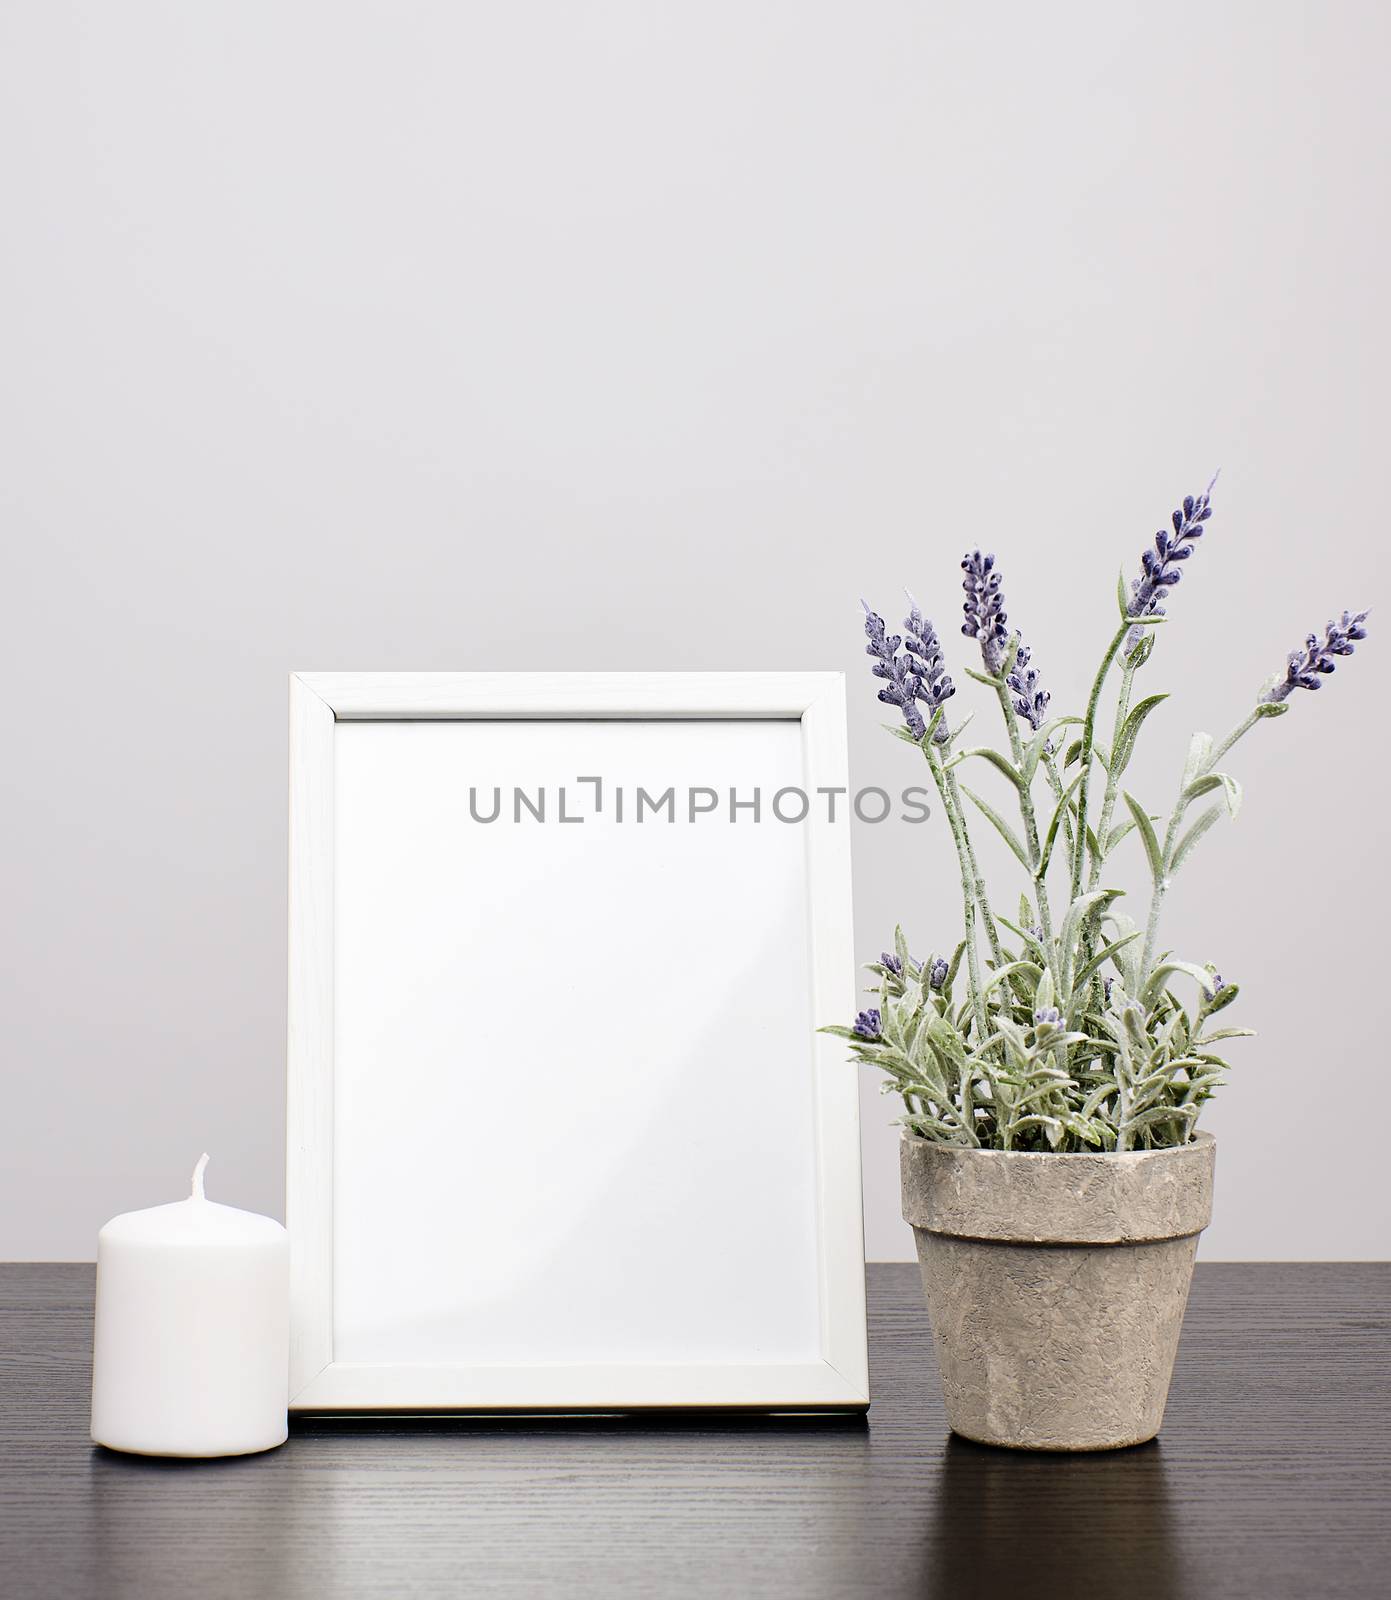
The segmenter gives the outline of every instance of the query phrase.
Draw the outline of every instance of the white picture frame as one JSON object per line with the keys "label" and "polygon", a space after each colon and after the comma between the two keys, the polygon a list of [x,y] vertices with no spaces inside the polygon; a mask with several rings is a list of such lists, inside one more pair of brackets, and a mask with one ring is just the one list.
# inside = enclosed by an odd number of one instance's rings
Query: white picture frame
{"label": "white picture frame", "polygon": [[[290,680],[289,1010],[286,1204],[292,1274],[292,1411],[620,1411],[675,1407],[793,1411],[863,1410],[869,1406],[857,1079],[838,1042],[813,1030],[854,1013],[844,682],[840,673],[386,673],[297,673]],[[687,876],[693,902],[719,893],[723,850],[739,851],[738,883],[758,891],[729,905],[718,937],[693,946],[711,970],[682,974],[677,1026],[705,1029],[703,1055],[679,1075],[678,1121],[701,1127],[712,1173],[728,1140],[727,1172],[707,1183],[685,1171],[697,1143],[677,1130],[631,1138],[630,1160],[654,1160],[686,1203],[652,1192],[652,1210],[600,1196],[581,1226],[571,1192],[600,1161],[587,1162],[533,1215],[530,1189],[518,1199],[519,1221],[503,1221],[496,1187],[513,1189],[493,1150],[517,1138],[517,1087],[487,1060],[466,1065],[480,996],[460,991],[493,956],[478,926],[518,916],[505,879],[488,904],[472,885],[549,851],[529,892],[542,898],[593,868],[585,852],[614,852],[604,878],[644,901],[636,884]],[[533,775],[583,734],[618,764],[649,747],[680,769],[784,778],[794,765],[813,806],[801,822],[740,814],[711,832],[651,813],[624,834],[597,790],[584,789],[605,827],[484,835],[474,818],[456,827],[459,781],[482,757],[521,752]],[[739,1034],[720,1035],[722,961],[756,959],[740,939],[763,919],[782,947],[767,959],[774,1023],[754,1022],[758,1057]],[[692,1268],[686,1276],[653,1250],[609,1274],[602,1305],[574,1278],[545,1315],[547,1275],[575,1260],[604,1263],[603,1228],[615,1229],[615,1259],[665,1206]],[[469,958],[443,970],[412,951],[446,912]],[[643,1040],[604,1038],[582,1046],[604,1057],[592,1074],[629,1071]],[[704,1210],[757,1196],[702,1254]],[[703,1081],[729,1084],[730,1062],[758,1092],[705,1109]],[[571,1233],[546,1259],[535,1239],[562,1213]],[[473,1139],[469,1161],[452,1162],[441,1126]],[[514,1096],[491,1107],[494,1128],[459,1095]],[[647,992],[633,973],[613,973],[614,999]],[[662,1296],[679,1311],[675,1332],[651,1307]],[[571,1157],[564,1133],[548,1136],[549,1160]],[[619,1152],[608,1168],[610,1188],[629,1182]],[[546,1097],[520,1111],[548,1125]],[[607,1124],[592,1123],[586,1136],[601,1153]],[[639,847],[647,853],[630,873],[621,853]],[[393,1099],[398,1083],[413,1102],[403,1117]],[[512,1257],[528,1263],[517,1282],[506,1281]],[[439,1006],[439,1047],[426,1031]],[[765,1057],[781,1076],[762,1086]],[[596,959],[574,938],[574,960]],[[635,938],[637,967],[652,954]],[[546,946],[545,914],[532,941]]]}

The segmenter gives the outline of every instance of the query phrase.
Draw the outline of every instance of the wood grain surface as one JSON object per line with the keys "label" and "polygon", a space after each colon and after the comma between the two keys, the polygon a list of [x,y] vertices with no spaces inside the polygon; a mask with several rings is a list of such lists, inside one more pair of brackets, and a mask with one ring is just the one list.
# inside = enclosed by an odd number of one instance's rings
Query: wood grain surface
{"label": "wood grain surface", "polygon": [[242,1460],[187,1464],[118,1456],[88,1443],[91,1266],[0,1265],[0,1592],[9,1600],[123,1597],[554,1596],[954,1596],[1296,1597],[1383,1596],[1391,1592],[1391,1264],[1199,1266],[1163,1434],[1156,1443],[1104,1456],[1017,1455],[956,1441],[946,1432],[915,1267],[892,1265],[868,1269],[873,1406],[866,1419],[294,1420],[284,1449]]}

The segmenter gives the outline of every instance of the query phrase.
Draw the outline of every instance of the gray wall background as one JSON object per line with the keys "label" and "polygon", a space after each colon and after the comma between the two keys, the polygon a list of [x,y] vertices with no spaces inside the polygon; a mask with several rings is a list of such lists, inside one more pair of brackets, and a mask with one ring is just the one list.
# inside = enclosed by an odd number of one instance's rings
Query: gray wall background
{"label": "gray wall background", "polygon": [[[0,952],[0,1257],[87,1257],[108,1214],[178,1196],[204,1146],[216,1196],[281,1212],[287,672],[307,668],[837,668],[852,675],[852,765],[859,783],[916,781],[910,751],[885,737],[861,648],[858,595],[897,615],[905,583],[938,619],[959,674],[959,553],[978,542],[1000,553],[1012,606],[1061,709],[1077,704],[1110,624],[1113,587],[1178,499],[1223,466],[1212,529],[1179,590],[1146,686],[1172,688],[1131,776],[1165,806],[1192,727],[1224,731],[1309,628],[1384,593],[1388,196],[1387,12],[1376,4],[588,4],[8,4],[0,12],[0,156],[8,244],[0,258],[0,524],[4,540],[3,948]],[[1378,638],[1232,759],[1249,795],[1239,823],[1210,837],[1172,899],[1172,941],[1244,985],[1235,1020],[1261,1028],[1207,1122],[1221,1143],[1210,1258],[1386,1257],[1391,1236],[1383,1174],[1384,641]],[[920,951],[954,938],[957,888],[943,828],[857,830],[857,942],[868,960],[901,917]],[[909,1253],[897,1206],[891,1104],[863,1085],[869,1255]]]}

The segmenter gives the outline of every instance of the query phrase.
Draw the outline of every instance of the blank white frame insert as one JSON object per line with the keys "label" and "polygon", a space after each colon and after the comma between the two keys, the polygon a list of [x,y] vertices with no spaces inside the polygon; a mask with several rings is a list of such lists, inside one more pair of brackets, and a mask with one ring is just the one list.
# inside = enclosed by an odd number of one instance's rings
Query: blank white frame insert
{"label": "blank white frame insert", "polygon": [[296,674],[291,681],[290,1001],[287,1214],[292,1250],[292,1410],[620,1411],[656,1407],[858,1411],[868,1406],[857,1084],[836,1043],[814,1029],[853,1010],[844,688],[840,674],[390,674]]}

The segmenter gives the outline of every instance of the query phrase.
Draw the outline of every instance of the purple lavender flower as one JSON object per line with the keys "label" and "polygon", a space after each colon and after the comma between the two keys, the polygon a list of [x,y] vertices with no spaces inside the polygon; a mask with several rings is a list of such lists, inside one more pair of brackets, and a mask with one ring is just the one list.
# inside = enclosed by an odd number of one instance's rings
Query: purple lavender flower
{"label": "purple lavender flower", "polygon": [[[1147,549],[1142,556],[1143,575],[1132,582],[1127,614],[1132,617],[1161,616],[1166,614],[1160,600],[1164,590],[1177,584],[1181,576],[1181,563],[1190,557],[1211,515],[1210,495],[1216,480],[1215,476],[1205,493],[1197,497],[1185,496],[1181,507],[1172,513],[1173,533],[1164,528],[1157,532],[1153,549]],[[1126,651],[1133,649],[1143,632],[1137,627],[1131,629],[1125,644]]]}
{"label": "purple lavender flower", "polygon": [[938,958],[932,961],[929,971],[928,978],[929,987],[933,990],[940,991],[944,986],[949,970],[948,962],[944,959]]}
{"label": "purple lavender flower", "polygon": [[1317,691],[1321,686],[1321,676],[1335,671],[1335,657],[1353,655],[1355,642],[1367,638],[1365,623],[1369,613],[1365,611],[1355,614],[1344,611],[1338,621],[1328,621],[1322,641],[1313,633],[1307,636],[1304,649],[1290,654],[1285,675],[1260,697],[1264,703],[1282,703],[1296,687]]}
{"label": "purple lavender flower", "polygon": [[[904,655],[898,653],[905,640],[896,635],[887,635],[884,620],[862,601],[866,614],[865,631],[869,641],[865,652],[876,658],[871,672],[886,682],[878,692],[879,701],[899,707],[911,736],[920,740],[926,732],[927,723],[916,702],[923,701],[933,713],[956,692],[950,678],[943,669],[941,648],[934,630],[915,605],[905,625],[910,630]],[[943,742],[949,736],[944,719],[940,721],[933,742]]]}
{"label": "purple lavender flower", "polygon": [[1035,1026],[1046,1029],[1061,1027],[1063,1021],[1062,1014],[1057,1008],[1051,1007],[1036,1009],[1033,1019]]}
{"label": "purple lavender flower", "polygon": [[[955,694],[955,688],[951,678],[945,671],[943,653],[933,624],[925,618],[910,594],[910,613],[904,622],[905,631],[904,646],[919,684],[918,696],[933,713]],[[934,743],[944,742],[949,735],[944,718],[934,734]]]}
{"label": "purple lavender flower", "polygon": [[1031,651],[1021,644],[1016,655],[1014,665],[1007,678],[1008,687],[1012,691],[1014,708],[1019,716],[1028,721],[1033,730],[1037,731],[1043,723],[1051,696],[1040,684],[1038,671],[1030,666]]}
{"label": "purple lavender flower", "polygon": [[964,556],[961,565],[966,576],[962,584],[967,597],[963,609],[965,620],[962,627],[963,634],[979,640],[986,669],[991,676],[997,676],[1002,668],[1008,634],[1006,628],[1007,615],[1003,608],[1000,573],[994,570],[995,557],[977,550]]}
{"label": "purple lavender flower", "polygon": [[876,1008],[870,1008],[856,1015],[853,1027],[854,1034],[867,1041],[878,1041],[881,1036],[882,1019],[880,1010]]}
{"label": "purple lavender flower", "polygon": [[[1005,657],[1009,638],[1002,586],[1002,575],[995,567],[995,557],[977,550],[967,554],[960,563],[966,575],[963,584],[965,594],[963,634],[980,640],[983,662],[988,673],[995,677],[1006,670]],[[1037,670],[1030,667],[1031,651],[1021,643],[1007,672],[1007,685],[1012,692],[1015,711],[1036,731],[1042,725],[1051,696],[1041,686]]]}
{"label": "purple lavender flower", "polygon": [[910,668],[908,660],[897,655],[903,639],[899,636],[887,635],[884,620],[862,601],[866,614],[865,631],[869,642],[865,651],[876,658],[871,672],[877,677],[886,680],[885,685],[878,690],[878,698],[881,702],[897,706],[903,714],[907,728],[915,739],[922,739],[927,726],[917,706],[918,680]]}
{"label": "purple lavender flower", "polygon": [[902,962],[896,954],[889,952],[882,952],[880,959],[880,964],[896,977],[901,977],[903,972]]}

